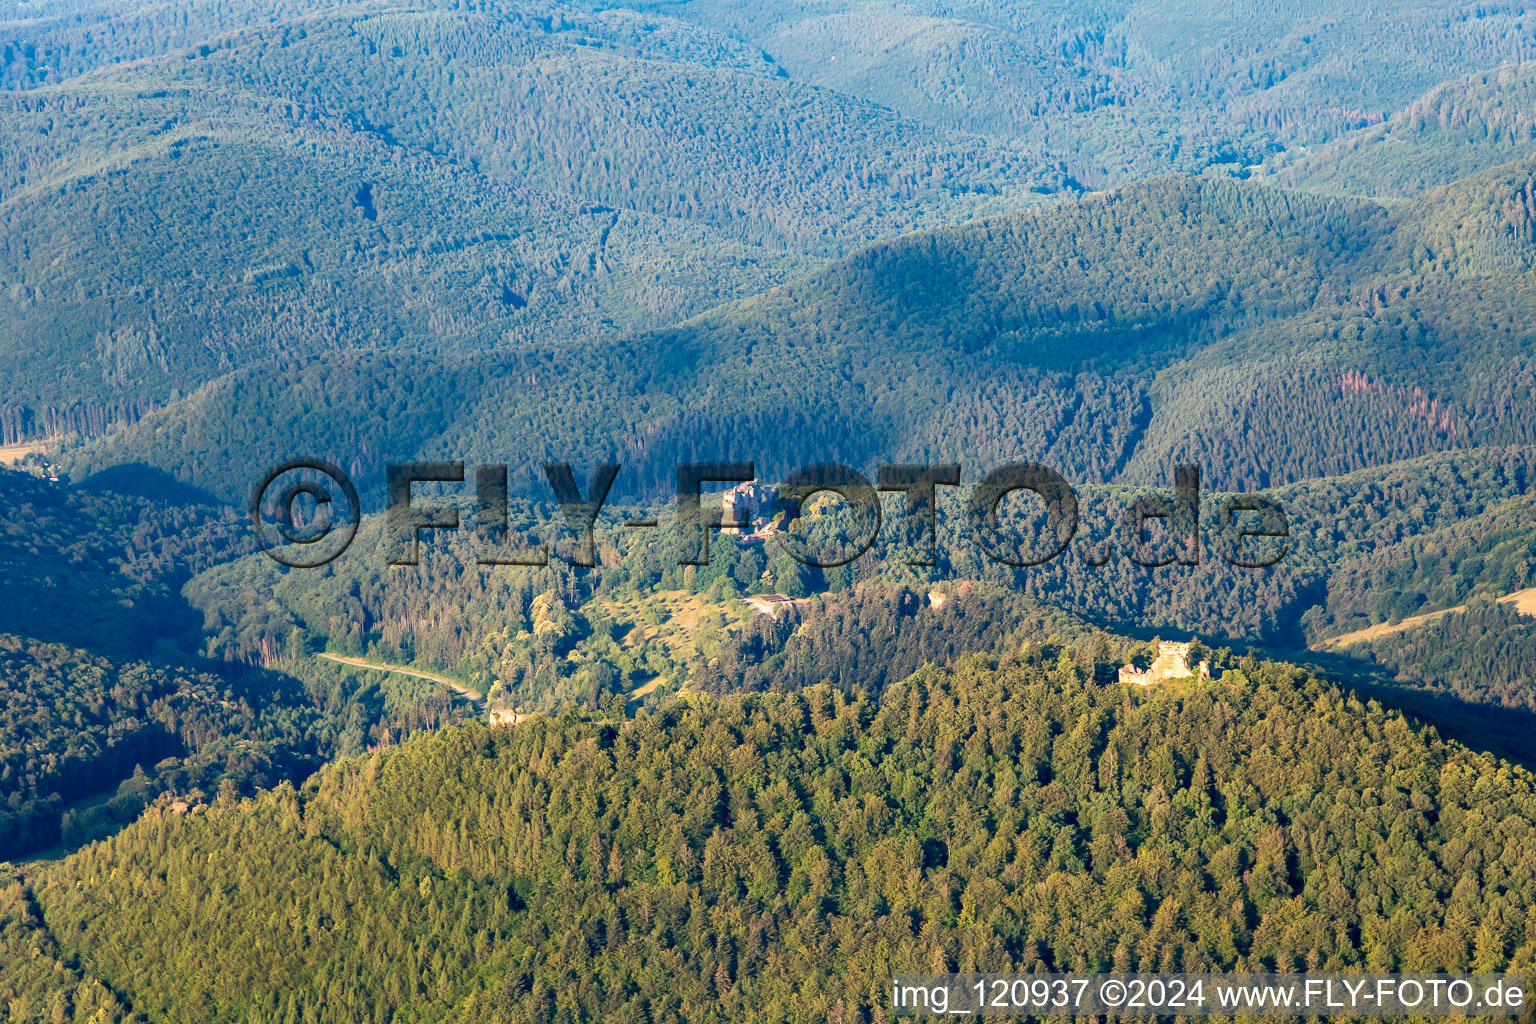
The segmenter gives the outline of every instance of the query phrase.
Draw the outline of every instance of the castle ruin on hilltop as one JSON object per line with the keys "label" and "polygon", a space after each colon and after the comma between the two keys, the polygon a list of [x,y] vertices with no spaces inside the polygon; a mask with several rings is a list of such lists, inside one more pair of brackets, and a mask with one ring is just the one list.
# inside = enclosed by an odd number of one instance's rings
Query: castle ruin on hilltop
{"label": "castle ruin on hilltop", "polygon": [[775,492],[771,487],[752,481],[736,484],[724,493],[722,500],[722,534],[734,536],[743,544],[760,543],[781,529],[780,517],[768,518],[775,502]]}
{"label": "castle ruin on hilltop", "polygon": [[1159,641],[1157,656],[1148,669],[1141,669],[1133,665],[1125,665],[1119,669],[1119,682],[1125,684],[1149,686],[1171,680],[1199,677],[1203,680],[1209,680],[1211,676],[1208,662],[1202,660],[1194,671],[1189,668],[1188,659],[1194,642]]}

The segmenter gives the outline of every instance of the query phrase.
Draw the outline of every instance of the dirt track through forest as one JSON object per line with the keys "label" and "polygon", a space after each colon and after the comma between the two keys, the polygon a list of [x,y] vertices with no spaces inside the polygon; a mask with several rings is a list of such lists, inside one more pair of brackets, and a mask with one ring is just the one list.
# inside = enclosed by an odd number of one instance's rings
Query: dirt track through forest
{"label": "dirt track through forest", "polygon": [[[1382,623],[1324,640],[1315,645],[1320,650],[1331,650],[1405,631],[1447,615],[1465,611],[1467,606],[1462,604],[1450,608],[1408,617],[1396,623]],[[1499,603],[1512,605],[1520,614],[1536,617],[1536,587],[1509,594],[1499,599]]]}

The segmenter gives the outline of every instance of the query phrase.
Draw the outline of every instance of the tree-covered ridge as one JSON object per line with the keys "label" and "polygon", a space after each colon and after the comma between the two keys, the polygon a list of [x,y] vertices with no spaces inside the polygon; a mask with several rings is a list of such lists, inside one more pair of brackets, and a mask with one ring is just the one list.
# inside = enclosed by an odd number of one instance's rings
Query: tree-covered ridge
{"label": "tree-covered ridge", "polygon": [[18,343],[0,368],[14,383],[8,400],[30,406],[128,396],[162,401],[228,371],[281,354],[296,358],[341,350],[477,351],[662,325],[771,285],[872,238],[1033,203],[1062,179],[1017,147],[907,122],[886,110],[767,74],[762,56],[688,24],[630,13],[486,12],[336,8],[250,26],[165,55],[2,96],[0,186],[8,244],[0,249],[0,287],[12,293]]}
{"label": "tree-covered ridge", "polygon": [[8,1024],[140,1024],[144,1018],[134,1015],[115,993],[69,964],[46,928],[23,880],[9,873],[0,886],[0,996]]}
{"label": "tree-covered ridge", "polygon": [[105,65],[147,57],[195,45],[207,39],[273,18],[299,15],[307,8],[297,3],[254,3],[249,0],[219,0],[215,3],[147,6],[120,0],[44,0],[40,3],[8,4],[8,11],[22,16],[7,17],[0,40],[1,80],[7,89],[25,89],[65,80]]}
{"label": "tree-covered ridge", "polygon": [[1027,140],[1070,155],[1068,167],[1092,187],[1170,170],[1195,171],[1214,165],[1240,170],[1280,147],[1319,142],[1390,115],[1439,82],[1533,56],[1530,17],[1519,7],[1479,7],[1453,15],[1407,3],[1348,8],[1321,0],[1289,4],[1189,4],[1158,0],[1131,0],[1090,6],[1054,3],[1021,5],[1004,1],[801,4],[771,1],[747,11],[711,0],[666,4],[667,12],[736,34],[766,50],[790,75],[884,104],[918,119]]}
{"label": "tree-covered ridge", "polygon": [[154,490],[162,475],[139,467],[119,467],[86,486],[71,486],[22,472],[0,469],[0,601],[7,631],[119,655],[145,655],[158,637],[179,641],[198,625],[178,593],[185,580],[208,567],[253,550],[248,526],[234,511],[190,494],[187,488],[161,484],[159,495]]}
{"label": "tree-covered ridge", "polygon": [[[493,549],[469,528],[423,537],[419,566],[390,565],[381,515],[367,515],[351,548],[322,572],[288,571],[259,554],[215,566],[187,583],[183,596],[203,617],[202,650],[211,657],[268,663],[297,636],[310,647],[445,670],[511,707],[553,709],[571,701],[590,709],[653,682],[670,687],[692,680],[711,689],[758,688],[809,672],[808,681],[859,676],[864,684],[1006,640],[1022,626],[1079,635],[1072,615],[1114,630],[1166,629],[1290,649],[1417,606],[1448,607],[1472,593],[1507,594],[1522,577],[1536,448],[1491,446],[1416,459],[1346,476],[1318,479],[1266,492],[1288,515],[1286,554],[1272,567],[1234,567],[1218,514],[1228,495],[1203,491],[1200,564],[1147,567],[1167,545],[1136,549],[1124,516],[1141,489],[1080,486],[1078,535],[1060,556],[1041,566],[1014,568],[988,556],[966,520],[965,489],[940,494],[935,566],[913,566],[903,499],[888,497],[881,535],[867,553],[845,566],[820,571],[797,562],[776,539],[759,545],[717,535],[706,566],[681,565],[675,519],[663,510],[656,530],[633,530],[621,523],[658,510],[607,506],[594,527],[595,567],[581,570],[569,564],[575,534],[549,502],[517,502],[512,510],[513,545],[551,543],[549,568],[477,565]],[[820,598],[769,619],[739,599],[764,594]],[[806,528],[827,529],[852,544],[850,518],[830,503],[806,516]],[[1031,543],[1030,505],[1004,505],[1000,536]],[[680,600],[689,610],[665,630],[687,638],[680,646],[650,632],[675,618]]]}
{"label": "tree-covered ridge", "polygon": [[473,716],[473,710],[424,682],[346,672],[314,662],[307,649],[288,647],[289,631],[279,632],[268,646],[237,652],[224,663],[199,661],[202,617],[182,596],[182,587],[207,569],[254,549],[245,517],[138,467],[122,467],[79,486],[11,470],[0,471],[0,624],[0,763],[0,857],[34,852],[63,840],[70,847],[123,825],[159,793],[212,793],[223,781],[247,791],[307,775],[327,759],[392,741],[412,731]]}
{"label": "tree-covered ridge", "polygon": [[966,582],[957,585],[903,586],[865,585],[825,595],[754,618],[747,629],[726,639],[714,657],[701,661],[689,682],[691,688],[718,694],[736,691],[793,690],[825,683],[851,693],[865,691],[877,694],[926,665],[947,665],[971,654],[1017,649],[1046,636],[1076,640],[1079,664],[1088,667],[1123,649],[1121,640],[1090,630],[1084,623],[1054,608],[993,587]]}
{"label": "tree-covered ridge", "polygon": [[[0,796],[7,804],[0,812],[0,859],[66,842],[72,847],[133,819],[144,807],[146,799],[166,789],[185,793],[205,787],[211,792],[224,776],[251,789],[291,776],[295,766],[272,761],[273,750],[250,743],[259,710],[218,677],[141,663],[119,665],[74,649],[0,634]],[[81,814],[68,808],[73,801],[99,794],[113,797]]]}
{"label": "tree-covered ridge", "polygon": [[328,16],[241,34],[199,59],[167,63],[128,81],[155,80],[234,97],[245,91],[289,102],[300,121],[335,116],[409,148],[473,168],[493,180],[581,197],[604,206],[710,223],[751,241],[832,248],[928,222],[944,223],[988,210],[983,195],[997,195],[993,210],[1026,200],[1032,187],[1058,189],[1062,181],[1045,173],[1041,158],[999,142],[925,127],[885,109],[789,81],[761,54],[674,19],[619,10],[543,16],[531,9],[499,17],[484,13],[403,10],[362,17],[344,8]]}
{"label": "tree-covered ridge", "polygon": [[152,1019],[383,1020],[886,1020],[885,982],[892,970],[1527,969],[1533,954],[1527,894],[1536,882],[1536,785],[1527,772],[1474,753],[1280,664],[1227,663],[1221,682],[1140,694],[1097,682],[1068,652],[1050,646],[919,674],[876,699],[829,688],[679,703],[623,725],[567,717],[538,720],[508,730],[454,729],[324,771],[313,783],[183,817],[154,812],[121,835],[37,872],[32,892],[61,948]]}
{"label": "tree-covered ridge", "polygon": [[[985,2],[876,4],[843,1],[809,9],[789,3],[759,4],[750,11],[706,0],[683,3],[637,3],[619,10],[585,3],[498,3],[477,5],[469,16],[600,44],[625,57],[676,59],[793,79],[900,111],[908,120],[1047,145],[1067,156],[1079,179],[1093,184],[1166,171],[1251,163],[1281,146],[1322,140],[1390,115],[1441,81],[1531,57],[1532,27],[1518,8],[1479,7],[1454,18],[1401,1],[1361,11],[1318,0],[1278,10],[1260,4],[1197,10],[1157,0],[1082,7]],[[232,36],[317,14],[312,8],[241,2],[157,6],[66,0],[25,5],[25,19],[0,36],[0,85],[17,90],[65,82],[99,68],[220,43]],[[373,3],[356,8],[358,18],[463,23],[466,11],[444,3],[403,11],[395,4]],[[407,50],[414,36],[408,29],[389,40]],[[1187,35],[1202,41],[1186,51],[1171,42]],[[478,39],[463,42],[474,54]]]}
{"label": "tree-covered ridge", "polygon": [[1024,458],[1043,460],[1077,482],[1161,480],[1175,460],[1199,463],[1210,487],[1248,491],[1479,444],[1531,443],[1535,249],[1522,232],[1531,168],[1518,163],[1392,208],[1211,179],[1164,179],[1044,209],[880,243],[815,275],[669,328],[599,343],[530,348],[481,357],[349,356],[239,370],[121,434],[71,456],[76,473],[136,458],[232,497],[250,484],[234,467],[313,452],[376,475],[381,463],[427,454],[512,461],[514,488],[526,494],[543,485],[535,470],[543,459],[610,458],[627,466],[618,488],[656,498],[670,491],[678,460],[753,457],[768,478],[813,461],[957,460],[976,467]]}
{"label": "tree-covered ridge", "polygon": [[[1047,192],[1217,166],[1233,171],[1294,138],[1329,135],[1375,110],[1392,111],[1436,81],[1522,56],[1531,30],[1515,13],[1494,9],[1440,25],[1414,9],[1309,26],[1301,51],[1271,12],[1233,11],[1211,21],[1200,59],[1164,52],[1157,33],[1186,26],[1187,16],[1155,4],[1074,13],[836,5],[818,15],[772,5],[750,20],[700,3],[631,10],[543,4],[297,9],[237,2],[143,10],[113,2],[28,5],[0,45],[0,79],[8,84],[0,117],[1,289],[13,298],[11,331],[22,340],[0,365],[8,398],[38,430],[49,407],[161,403],[223,373],[280,355],[310,357],[355,349],[475,351],[607,336],[679,320],[789,278],[866,241],[1028,205]],[[1090,303],[1046,290],[1046,306],[1091,328]],[[1383,18],[1401,17],[1419,33],[1411,62]],[[1152,325],[1153,335],[1205,330],[1199,318]],[[1354,47],[1373,45],[1386,63],[1365,74]],[[1440,185],[1475,167],[1458,164],[1424,181]],[[1302,302],[1315,284],[1304,275],[1289,285]],[[1117,406],[1135,406],[1137,392],[1117,389]],[[1238,290],[1232,298],[1264,305],[1262,293]],[[828,45],[845,49],[842,64],[825,59]]]}
{"label": "tree-covered ridge", "polygon": [[1344,633],[1381,622],[1395,621],[1425,612],[1450,608],[1477,596],[1495,599],[1536,585],[1536,538],[1531,529],[1534,501],[1524,498],[1493,505],[1488,511],[1406,539],[1341,564],[1328,580],[1328,602],[1318,612],[1317,626],[1328,633]]}
{"label": "tree-covered ridge", "polygon": [[1279,184],[1334,193],[1406,197],[1529,155],[1536,147],[1536,62],[1500,66],[1440,84],[1381,123],[1360,129],[1319,148],[1279,154],[1265,165],[1265,176]]}
{"label": "tree-covered ridge", "polygon": [[[831,680],[876,689],[930,661],[941,662],[1045,632],[1076,636],[1089,632],[1076,618],[1016,592],[1018,577],[986,571],[975,553],[958,562],[958,583],[948,560],[929,585],[903,563],[905,549],[892,542],[850,566],[823,572],[799,563],[782,548],[717,537],[707,566],[680,565],[673,519],[650,535],[618,526],[632,511],[610,510],[595,529],[596,567],[575,569],[555,554],[549,567],[478,566],[490,548],[468,529],[422,540],[419,566],[388,565],[381,516],[368,516],[348,553],[323,572],[286,571],[260,554],[218,566],[188,582],[183,594],[203,616],[203,652],[212,658],[270,664],[295,646],[447,671],[508,709],[557,711],[568,705],[621,712],[627,701],[654,700],[682,687],[717,692]],[[543,508],[520,505],[513,521],[521,544],[551,541],[557,553],[568,540]],[[745,602],[760,595],[791,596],[804,603],[765,611]],[[1099,583],[1075,609],[1125,621],[1093,603],[1109,588]],[[1065,602],[1065,585],[1090,586],[1075,575],[1044,589]],[[790,640],[795,651],[770,659]]]}
{"label": "tree-covered ridge", "polygon": [[23,406],[171,398],[236,367],[364,348],[454,352],[606,332],[667,321],[775,282],[795,255],[721,237],[705,224],[676,223],[489,181],[471,171],[397,151],[355,131],[253,126],[237,121],[233,126],[185,124],[62,183],[20,192],[0,208],[0,280],[14,300],[5,307],[14,339],[0,361],[10,401]]}
{"label": "tree-covered ridge", "polygon": [[1536,711],[1536,621],[1505,603],[1475,598],[1465,610],[1442,616],[1408,630],[1378,637],[1349,647],[1348,653],[1386,667],[1400,684],[1449,694],[1470,703]]}
{"label": "tree-covered ridge", "polygon": [[110,833],[136,818],[153,799],[168,793],[196,802],[223,791],[249,794],[285,781],[301,781],[330,758],[357,754],[373,746],[397,741],[417,731],[475,717],[472,708],[432,684],[373,673],[362,675],[310,659],[305,652],[274,660],[272,671],[232,671],[226,666],[185,667],[149,661],[118,662],[65,646],[0,633],[0,821],[0,859],[34,853],[60,843],[70,849]]}

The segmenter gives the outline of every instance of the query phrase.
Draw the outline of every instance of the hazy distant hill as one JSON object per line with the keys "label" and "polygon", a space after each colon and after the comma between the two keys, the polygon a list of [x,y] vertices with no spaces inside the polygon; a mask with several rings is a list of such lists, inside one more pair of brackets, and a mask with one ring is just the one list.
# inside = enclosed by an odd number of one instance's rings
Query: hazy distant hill
{"label": "hazy distant hill", "polygon": [[490,183],[470,172],[387,149],[370,137],[191,124],[88,171],[19,192],[0,208],[0,252],[9,299],[0,315],[9,339],[0,361],[7,400],[24,405],[164,400],[221,374],[281,355],[301,357],[340,350],[408,348],[420,352],[461,351],[601,334],[661,321],[775,281],[774,264],[794,264],[794,256],[724,239],[706,227],[606,209],[566,197]]}
{"label": "hazy distant hill", "polygon": [[1407,196],[1536,153],[1536,63],[1523,63],[1486,71],[1440,85],[1381,124],[1368,127],[1311,150],[1290,152],[1274,159],[1266,169],[1268,178],[1278,184],[1340,194]]}
{"label": "hazy distant hill", "polygon": [[340,8],[210,36],[207,43],[94,71],[64,83],[9,93],[0,109],[0,287],[10,298],[0,323],[14,340],[0,357],[0,385],[12,405],[163,401],[221,374],[277,355],[304,357],[337,350],[471,351],[595,337],[672,321],[765,287],[872,238],[1037,202],[1063,180],[1019,148],[908,122],[882,108],[781,78],[758,52],[682,22],[623,12],[553,16]]}
{"label": "hazy distant hill", "polygon": [[878,102],[923,120],[1033,142],[1065,155],[1073,172],[1093,186],[1172,170],[1192,172],[1211,164],[1250,165],[1277,147],[1319,141],[1393,114],[1440,81],[1535,56],[1536,26],[1520,6],[1484,5],[1451,9],[1399,0],[1370,5],[1342,5],[1321,0],[1282,4],[1253,0],[1236,3],[1190,3],[1173,0],[1113,0],[1107,3],[1015,3],[1008,0],[916,0],[894,5],[856,0],[810,5],[780,0],[746,7],[726,0],[681,0],[652,6],[738,35],[763,48],[794,77]]}
{"label": "hazy distant hill", "polygon": [[[633,10],[547,4],[295,7],[234,1],[195,7],[53,0],[0,11],[0,254],[1,328],[16,340],[0,358],[0,392],[19,422],[41,422],[44,407],[142,408],[273,356],[304,358],[344,350],[450,353],[604,337],[676,321],[798,275],[871,240],[1018,208],[1049,194],[1174,170],[1236,169],[1282,147],[1326,139],[1396,111],[1435,82],[1527,55],[1533,30],[1515,12],[1491,8],[1448,19],[1403,6],[1346,15],[1314,3],[1281,19],[1259,5],[1198,14],[1155,2],[1083,9],[833,3],[811,13],[789,5],[642,4]],[[1425,184],[1448,181],[1488,160],[1428,156],[1397,171]],[[1201,46],[1170,51],[1162,41],[1199,21]]]}
{"label": "hazy distant hill", "polygon": [[1529,230],[1530,165],[1513,165],[1405,206],[1325,198],[1223,180],[1162,179],[1043,210],[880,243],[818,274],[668,328],[608,343],[454,359],[353,357],[239,371],[74,459],[77,473],[122,460],[142,460],[228,496],[244,491],[250,458],[274,462],[302,450],[375,474],[385,460],[421,453],[503,459],[519,464],[518,485],[543,487],[531,471],[542,458],[616,458],[628,466],[620,487],[664,494],[680,457],[757,457],[765,475],[831,457],[859,465],[878,459],[960,458],[975,470],[1013,458],[1041,457],[1075,480],[1162,481],[1176,458],[1200,462],[1212,487],[1244,489],[1333,474],[1475,443],[1530,443],[1536,249]]}

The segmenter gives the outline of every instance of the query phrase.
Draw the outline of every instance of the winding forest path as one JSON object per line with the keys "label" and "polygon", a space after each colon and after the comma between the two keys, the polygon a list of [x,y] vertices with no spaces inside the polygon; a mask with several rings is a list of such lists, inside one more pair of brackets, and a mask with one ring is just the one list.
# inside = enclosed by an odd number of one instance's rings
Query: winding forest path
{"label": "winding forest path", "polygon": [[323,659],[355,667],[395,673],[424,679],[442,684],[464,697],[482,711],[485,706],[484,696],[456,681],[443,676],[411,668],[383,663],[370,662],[363,659],[321,652],[317,657]]}
{"label": "winding forest path", "polygon": [[[1404,618],[1396,623],[1382,623],[1324,640],[1317,644],[1316,649],[1331,650],[1404,631],[1445,616],[1465,611],[1467,606],[1461,604],[1449,608]],[[1498,599],[1499,603],[1512,605],[1520,614],[1536,617],[1536,587],[1515,592]]]}

